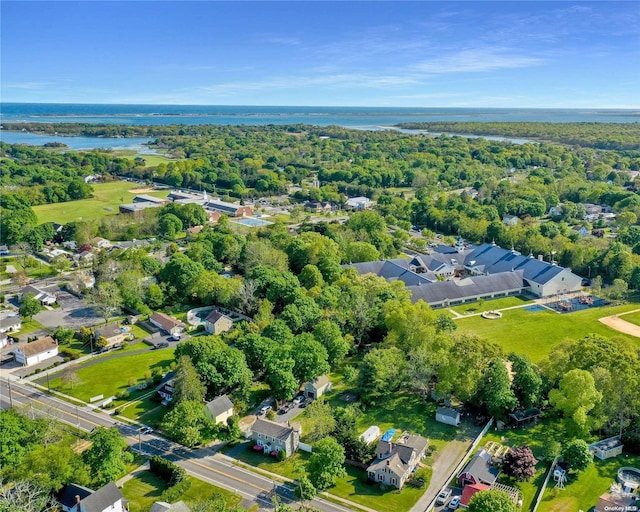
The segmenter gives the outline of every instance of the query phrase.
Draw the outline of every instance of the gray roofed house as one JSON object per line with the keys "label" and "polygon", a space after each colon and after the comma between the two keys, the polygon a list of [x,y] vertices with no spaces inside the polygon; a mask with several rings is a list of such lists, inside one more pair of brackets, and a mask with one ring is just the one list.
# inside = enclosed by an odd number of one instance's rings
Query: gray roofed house
{"label": "gray roofed house", "polygon": [[291,456],[298,448],[301,429],[299,426],[294,426],[284,425],[268,420],[258,418],[250,428],[251,432],[251,437],[256,443],[256,447],[268,454],[274,453],[276,454],[280,451],[284,450],[286,457]]}
{"label": "gray roofed house", "polygon": [[[126,512],[123,495],[116,485],[112,481],[96,491],[74,484],[67,486],[69,490],[65,489],[60,500],[64,512]],[[69,505],[71,497],[74,501]]]}
{"label": "gray roofed house", "polygon": [[155,502],[149,512],[190,512],[189,507],[182,501],[178,501],[178,502],[171,504],[164,502]]}
{"label": "gray roofed house", "polygon": [[312,399],[316,399],[332,389],[332,384],[329,379],[326,375],[322,375],[317,377],[312,381],[306,383],[304,391],[305,396]]}
{"label": "gray roofed house", "polygon": [[226,423],[227,419],[234,414],[233,404],[227,395],[221,395],[208,402],[205,406],[205,414],[216,423]]}
{"label": "gray roofed house", "polygon": [[208,333],[213,334],[219,334],[223,332],[229,331],[233,326],[233,320],[229,317],[218,311],[214,309],[205,319],[205,329]]}
{"label": "gray roofed house", "polygon": [[457,478],[460,486],[464,488],[465,485],[482,483],[488,485],[492,485],[497,479],[501,471],[492,465],[492,456],[483,449],[478,452],[466,465]]}
{"label": "gray roofed house", "polygon": [[420,436],[416,436],[405,434],[397,442],[385,441],[379,441],[376,452],[376,458],[367,468],[367,472],[369,479],[401,489],[424,456],[428,443],[428,439]]}
{"label": "gray roofed house", "polygon": [[19,330],[21,327],[21,317],[18,315],[9,316],[0,318],[0,333],[13,332]]}
{"label": "gray roofed house", "polygon": [[49,305],[56,302],[56,298],[55,295],[40,289],[32,285],[26,285],[20,292],[20,297],[24,296],[25,294],[29,293],[33,294],[36,299],[40,301],[44,305]]}

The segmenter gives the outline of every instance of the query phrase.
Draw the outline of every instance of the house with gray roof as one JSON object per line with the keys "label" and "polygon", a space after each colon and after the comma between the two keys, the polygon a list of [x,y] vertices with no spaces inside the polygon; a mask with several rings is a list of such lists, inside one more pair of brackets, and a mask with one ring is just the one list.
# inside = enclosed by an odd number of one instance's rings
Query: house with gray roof
{"label": "house with gray roof", "polygon": [[155,502],[149,512],[190,512],[190,509],[182,500],[172,504],[165,502]]}
{"label": "house with gray roof", "polygon": [[66,486],[60,496],[59,501],[64,512],[127,512],[124,499],[122,493],[114,483],[110,482],[98,490],[94,491],[88,488],[74,484],[70,484]]}
{"label": "house with gray roof", "polygon": [[397,442],[385,441],[379,441],[376,452],[376,459],[367,468],[368,477],[373,481],[401,489],[424,456],[428,443],[428,439],[418,436],[404,434]]}
{"label": "house with gray roof", "polygon": [[55,303],[57,299],[54,295],[48,292],[42,290],[32,285],[28,285],[23,288],[20,292],[20,296],[21,300],[25,294],[33,294],[36,299],[40,301],[44,305],[49,305]]}
{"label": "house with gray roof", "polygon": [[4,333],[17,331],[21,329],[21,317],[16,314],[11,316],[5,316],[0,319],[0,333],[4,334]]}
{"label": "house with gray roof", "polygon": [[466,485],[481,484],[491,485],[495,483],[501,471],[492,464],[492,456],[486,450],[482,449],[471,459],[457,477],[460,487],[464,488]]}
{"label": "house with gray roof", "polygon": [[332,389],[332,384],[329,379],[326,375],[316,377],[313,381],[308,382],[305,384],[304,395],[307,397],[315,400],[324,394]]}
{"label": "house with gray roof", "polygon": [[277,455],[279,451],[284,451],[286,457],[291,456],[298,448],[301,432],[301,428],[298,426],[284,425],[265,419],[258,418],[250,428],[251,439],[256,442],[255,447],[256,451],[260,450],[267,454]]}
{"label": "house with gray roof", "polygon": [[222,423],[226,424],[228,418],[234,415],[234,407],[232,401],[225,395],[221,395],[208,402],[205,406],[205,415],[217,424]]}
{"label": "house with gray roof", "polygon": [[219,334],[223,332],[229,331],[233,326],[233,320],[229,317],[218,311],[214,309],[205,319],[205,329],[207,333],[214,334]]}

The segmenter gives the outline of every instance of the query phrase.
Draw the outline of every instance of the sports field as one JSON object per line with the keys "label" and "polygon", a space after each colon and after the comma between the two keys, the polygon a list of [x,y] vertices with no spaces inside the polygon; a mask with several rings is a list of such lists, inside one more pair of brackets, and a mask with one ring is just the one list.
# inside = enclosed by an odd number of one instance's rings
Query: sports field
{"label": "sports field", "polygon": [[47,222],[55,222],[61,224],[65,224],[73,221],[99,219],[105,216],[118,213],[118,205],[132,202],[135,195],[143,193],[149,195],[162,198],[167,197],[169,190],[155,190],[143,189],[139,184],[123,181],[114,181],[112,182],[93,184],[94,194],[93,198],[67,202],[41,205],[33,207],[40,223]]}
{"label": "sports field", "polygon": [[590,333],[594,333],[611,338],[623,338],[631,341],[640,348],[640,339],[614,330],[598,321],[600,318],[638,309],[638,303],[625,304],[627,305],[598,307],[562,314],[548,310],[531,312],[522,308],[503,311],[503,318],[495,320],[488,320],[478,316],[455,320],[459,332],[475,333],[483,338],[501,345],[507,354],[512,351],[528,355],[535,363],[546,357],[553,347],[565,339],[578,339]]}

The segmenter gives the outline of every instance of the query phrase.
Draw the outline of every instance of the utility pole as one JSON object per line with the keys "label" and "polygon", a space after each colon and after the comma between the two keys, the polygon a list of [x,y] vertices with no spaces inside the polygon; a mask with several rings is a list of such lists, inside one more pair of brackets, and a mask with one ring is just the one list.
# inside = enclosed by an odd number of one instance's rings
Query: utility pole
{"label": "utility pole", "polygon": [[142,454],[141,445],[141,428],[142,427],[138,428],[139,447],[139,453]]}
{"label": "utility pole", "polygon": [[9,396],[10,409],[11,408],[13,407],[12,392],[11,385],[11,381],[9,377],[7,380],[8,384]]}
{"label": "utility pole", "polygon": [[76,406],[76,416],[77,424],[77,428],[80,428],[79,417],[79,412],[77,404]]}
{"label": "utility pole", "polygon": [[49,372],[47,371],[46,375],[47,379],[47,383],[48,391],[49,395],[51,393],[50,386],[49,376]]}

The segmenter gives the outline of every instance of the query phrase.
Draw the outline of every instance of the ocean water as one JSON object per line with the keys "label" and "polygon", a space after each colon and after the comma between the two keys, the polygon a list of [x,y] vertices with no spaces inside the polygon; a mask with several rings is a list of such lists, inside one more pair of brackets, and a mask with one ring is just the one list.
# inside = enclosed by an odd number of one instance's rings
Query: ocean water
{"label": "ocean water", "polygon": [[[375,107],[317,107],[150,105],[68,104],[22,103],[0,103],[0,122],[26,122],[116,124],[128,125],[197,124],[233,125],[304,124],[323,126],[333,125],[356,129],[375,130],[385,129],[402,122],[455,121],[552,122],[588,122],[617,123],[640,122],[640,110],[608,109],[510,109],[488,108],[397,108]],[[36,145],[57,141],[65,143],[72,149],[117,148],[135,149],[141,152],[150,151],[142,145],[153,139],[139,138],[115,138],[69,137],[0,131],[0,140],[9,143],[22,143]],[[508,140],[515,143],[526,143],[527,139],[507,139],[499,137],[485,137],[497,140]]]}
{"label": "ocean water", "polygon": [[358,128],[388,126],[403,122],[452,121],[502,121],[506,122],[529,121],[570,122],[640,122],[640,110],[606,109],[515,109],[453,108],[397,108],[375,107],[304,107],[248,106],[142,105],[0,103],[0,121],[49,122],[72,122],[134,125],[145,124],[210,124],[231,125],[244,124],[253,125],[276,124],[309,124],[322,126],[333,125]]}

